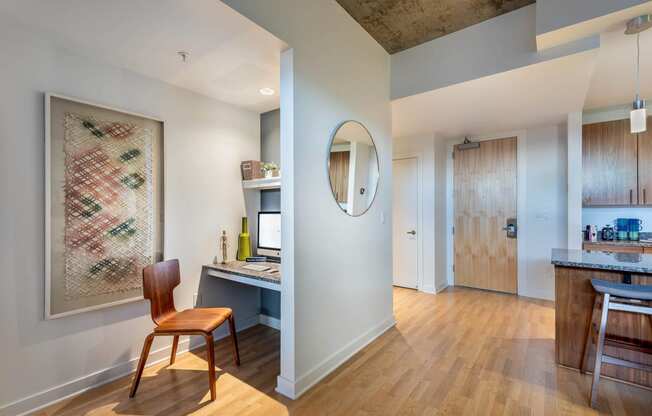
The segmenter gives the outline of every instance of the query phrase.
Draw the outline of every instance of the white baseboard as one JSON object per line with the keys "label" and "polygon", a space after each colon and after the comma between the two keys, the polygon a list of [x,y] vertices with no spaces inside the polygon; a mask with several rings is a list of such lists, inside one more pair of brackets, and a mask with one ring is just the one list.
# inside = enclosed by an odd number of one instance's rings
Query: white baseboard
{"label": "white baseboard", "polygon": [[435,293],[439,293],[448,288],[450,286],[446,283],[444,283],[444,284],[436,288],[436,289]]}
{"label": "white baseboard", "polygon": [[279,375],[277,378],[277,385],[275,389],[278,393],[284,396],[293,400],[297,398],[295,391],[295,383]]}
{"label": "white baseboard", "polygon": [[436,293],[435,288],[433,285],[425,285],[420,288],[419,289],[420,292],[422,292],[430,294],[434,294]]}
{"label": "white baseboard", "polygon": [[[355,354],[369,344],[396,324],[394,316],[390,316],[379,324],[359,336],[336,352],[332,354],[302,376],[299,377],[295,383],[284,379],[278,378],[278,382],[277,391],[282,394],[290,393],[286,396],[294,399],[298,398],[309,389],[335,370],[349,359]],[[282,386],[281,381],[284,383]]]}
{"label": "white baseboard", "polygon": [[269,316],[268,315],[260,314],[259,317],[259,323],[266,326],[273,328],[280,331],[281,329],[281,321],[280,319]]}
{"label": "white baseboard", "polygon": [[[139,357],[135,357],[126,362],[104,369],[28,396],[0,407],[0,416],[21,416],[49,406],[92,389],[111,382],[128,375],[134,372],[138,363]],[[169,360],[171,351],[171,344],[150,353],[147,362],[147,368],[164,361]],[[187,338],[179,340],[178,354],[201,347],[205,345],[202,339],[198,338],[192,342]],[[238,332],[258,324],[260,318],[256,315],[237,323]],[[224,328],[220,328],[215,334],[215,341],[228,336],[228,331]]]}

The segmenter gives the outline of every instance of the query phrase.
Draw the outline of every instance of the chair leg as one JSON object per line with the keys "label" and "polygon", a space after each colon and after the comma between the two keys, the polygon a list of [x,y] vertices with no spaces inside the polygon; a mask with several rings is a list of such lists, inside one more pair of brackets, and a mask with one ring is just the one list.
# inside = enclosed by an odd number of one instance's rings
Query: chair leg
{"label": "chair leg", "polygon": [[134,379],[133,379],[129,397],[132,398],[135,396],[149,353],[154,337],[154,333],[150,333],[145,339],[143,347]]}
{"label": "chair leg", "polygon": [[592,385],[590,395],[590,403],[591,407],[595,408],[597,404],[597,399],[601,368],[604,349],[604,344],[607,324],[608,316],[610,294],[604,294],[603,297],[600,325],[598,332],[598,339],[596,345],[596,353]]}
{"label": "chair leg", "polygon": [[586,332],[585,343],[582,354],[582,360],[580,364],[580,373],[585,374],[590,348],[592,341],[593,320],[595,312],[597,296],[593,296],[593,304],[591,312],[589,318]]}
{"label": "chair leg", "polygon": [[173,338],[172,350],[171,352],[170,361],[170,365],[174,365],[177,353],[177,352],[179,337],[180,336],[176,335]]}
{"label": "chair leg", "polygon": [[234,362],[236,366],[240,366],[240,361],[238,345],[237,338],[237,334],[233,315],[231,315],[228,320],[229,322],[229,326],[231,337],[233,353]]}
{"label": "chair leg", "polygon": [[216,378],[215,369],[214,346],[214,340],[212,334],[206,334],[205,336],[207,352],[208,363],[209,383],[211,398],[213,402],[216,398]]}

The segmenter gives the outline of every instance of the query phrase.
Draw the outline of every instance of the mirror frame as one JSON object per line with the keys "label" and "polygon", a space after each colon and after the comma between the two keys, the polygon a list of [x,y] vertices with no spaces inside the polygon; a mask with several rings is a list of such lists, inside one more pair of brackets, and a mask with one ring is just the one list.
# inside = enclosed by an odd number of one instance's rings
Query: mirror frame
{"label": "mirror frame", "polygon": [[[356,120],[349,119],[341,122],[336,126],[332,133],[328,142],[326,162],[326,171],[327,181],[331,191],[332,199],[340,210],[348,216],[354,218],[362,216],[368,212],[373,205],[377,196],[381,181],[381,168],[378,149],[371,133],[363,123]],[[350,122],[355,123],[362,127],[366,131],[369,136],[374,148],[378,170],[378,180],[375,188],[373,197],[371,201],[364,211],[356,215],[351,214],[341,207],[337,200],[330,176],[330,159],[331,149],[337,133],[345,124]]]}

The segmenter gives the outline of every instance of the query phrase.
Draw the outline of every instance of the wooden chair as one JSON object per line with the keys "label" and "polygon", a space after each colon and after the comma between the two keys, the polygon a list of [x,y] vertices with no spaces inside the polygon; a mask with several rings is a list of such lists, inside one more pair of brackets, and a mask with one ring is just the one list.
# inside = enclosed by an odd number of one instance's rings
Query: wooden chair
{"label": "wooden chair", "polygon": [[[652,354],[652,346],[645,340],[622,339],[621,337],[606,335],[609,311],[613,310],[652,317],[652,307],[646,305],[652,300],[652,286],[625,284],[596,279],[592,279],[591,283],[597,295],[587,332],[580,371],[584,373],[587,365],[589,348],[592,343],[596,343],[596,354],[593,372],[593,378],[589,400],[591,407],[595,408],[597,404],[597,399],[602,363],[626,367],[652,372],[652,366],[643,363],[631,361],[605,354],[605,346],[611,346],[647,354]],[[599,326],[596,331],[593,327],[593,316],[601,302],[601,308]],[[596,301],[601,294],[602,302]]]}
{"label": "wooden chair", "polygon": [[228,319],[232,343],[234,363],[239,367],[240,363],[235,326],[232,310],[228,308],[198,308],[190,309],[179,312],[174,308],[173,289],[180,284],[180,272],[178,260],[169,260],[148,266],[143,271],[143,287],[144,297],[150,300],[151,310],[151,317],[156,326],[153,331],[146,337],[135,376],[131,388],[129,397],[133,399],[137,390],[153,339],[157,336],[173,336],[172,350],[170,360],[170,365],[174,364],[180,335],[199,335],[204,337],[207,349],[209,381],[211,400],[216,400],[216,380],[214,358],[214,341],[212,332]]}

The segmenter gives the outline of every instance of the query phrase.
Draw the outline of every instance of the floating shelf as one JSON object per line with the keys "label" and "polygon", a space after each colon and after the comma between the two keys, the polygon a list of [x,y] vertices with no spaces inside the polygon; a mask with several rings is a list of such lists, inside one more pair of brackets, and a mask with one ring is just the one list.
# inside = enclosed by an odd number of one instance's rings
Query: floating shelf
{"label": "floating shelf", "polygon": [[265,190],[266,189],[281,189],[281,177],[280,177],[264,178],[260,179],[246,180],[242,181],[243,189]]}

